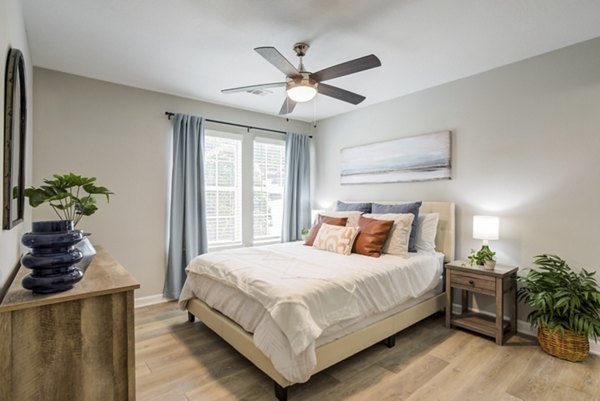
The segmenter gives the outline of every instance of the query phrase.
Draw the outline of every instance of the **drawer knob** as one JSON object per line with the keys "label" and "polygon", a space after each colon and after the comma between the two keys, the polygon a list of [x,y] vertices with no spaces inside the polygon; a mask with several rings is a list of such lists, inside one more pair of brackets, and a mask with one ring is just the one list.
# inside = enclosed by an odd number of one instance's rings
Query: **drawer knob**
{"label": "drawer knob", "polygon": [[475,284],[473,280],[469,280],[469,284],[472,285],[474,285]]}

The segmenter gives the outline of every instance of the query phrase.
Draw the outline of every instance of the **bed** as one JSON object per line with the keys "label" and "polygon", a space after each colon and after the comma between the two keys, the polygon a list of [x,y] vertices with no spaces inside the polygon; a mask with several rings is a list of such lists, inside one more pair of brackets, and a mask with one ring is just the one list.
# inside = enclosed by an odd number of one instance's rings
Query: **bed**
{"label": "bed", "polygon": [[[310,376],[384,339],[388,346],[393,346],[396,333],[434,313],[444,309],[443,280],[439,277],[443,271],[443,263],[454,259],[455,223],[453,202],[423,202],[419,213],[439,213],[435,244],[437,252],[426,255],[413,253],[406,259],[390,255],[383,255],[378,259],[360,255],[343,256],[310,248],[298,243],[279,244],[274,246],[249,248],[203,255],[188,266],[188,275],[180,300],[180,308],[188,310],[190,322],[196,317],[253,363],[273,380],[276,396],[280,401],[287,400],[287,387],[293,384],[307,381]],[[278,301],[274,303],[266,296],[266,292],[281,292]],[[328,308],[312,308],[307,306],[324,304],[330,304]],[[304,286],[308,287],[307,294],[301,291]],[[285,265],[286,269],[275,269]]]}

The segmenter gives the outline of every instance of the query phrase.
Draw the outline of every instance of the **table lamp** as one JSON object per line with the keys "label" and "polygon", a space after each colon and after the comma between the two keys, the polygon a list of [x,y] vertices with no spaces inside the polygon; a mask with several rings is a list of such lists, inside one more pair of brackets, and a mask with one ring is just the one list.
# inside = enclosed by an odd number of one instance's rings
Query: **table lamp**
{"label": "table lamp", "polygon": [[473,238],[483,240],[482,249],[489,249],[488,242],[490,240],[499,240],[499,217],[495,216],[473,216]]}

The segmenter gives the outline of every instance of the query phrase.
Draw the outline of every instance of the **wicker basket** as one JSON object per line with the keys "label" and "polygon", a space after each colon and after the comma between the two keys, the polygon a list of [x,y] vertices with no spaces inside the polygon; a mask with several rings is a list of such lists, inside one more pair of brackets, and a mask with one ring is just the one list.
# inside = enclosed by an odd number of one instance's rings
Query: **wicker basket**
{"label": "wicker basket", "polygon": [[589,342],[588,337],[583,334],[578,333],[568,330],[564,330],[564,338],[559,330],[552,334],[543,326],[538,327],[538,341],[543,351],[553,356],[573,362],[579,362],[584,360],[587,356],[589,352]]}

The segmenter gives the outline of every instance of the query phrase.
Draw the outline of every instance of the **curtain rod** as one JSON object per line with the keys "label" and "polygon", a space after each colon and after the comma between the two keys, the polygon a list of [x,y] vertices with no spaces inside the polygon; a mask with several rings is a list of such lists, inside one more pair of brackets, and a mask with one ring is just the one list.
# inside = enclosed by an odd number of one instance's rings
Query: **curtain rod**
{"label": "curtain rod", "polygon": [[[213,123],[238,127],[245,128],[249,130],[252,129],[271,132],[285,135],[288,134],[284,131],[258,127],[228,122],[217,120],[209,119],[205,119],[205,121]],[[176,115],[175,114],[175,113],[166,111],[165,114],[168,118],[170,120],[172,116]],[[308,137],[312,139],[312,136]]]}

